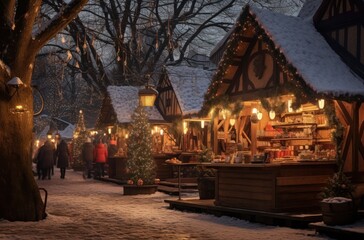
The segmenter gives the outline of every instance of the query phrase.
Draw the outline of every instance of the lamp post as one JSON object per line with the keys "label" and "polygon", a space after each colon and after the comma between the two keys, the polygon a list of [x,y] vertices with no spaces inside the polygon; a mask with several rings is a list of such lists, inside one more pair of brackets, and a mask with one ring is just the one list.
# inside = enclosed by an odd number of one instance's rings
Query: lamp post
{"label": "lamp post", "polygon": [[149,83],[150,75],[147,75],[147,83],[144,88],[140,89],[138,93],[139,99],[139,104],[144,107],[149,107],[154,106],[154,103],[158,94],[158,92],[153,86],[149,85]]}

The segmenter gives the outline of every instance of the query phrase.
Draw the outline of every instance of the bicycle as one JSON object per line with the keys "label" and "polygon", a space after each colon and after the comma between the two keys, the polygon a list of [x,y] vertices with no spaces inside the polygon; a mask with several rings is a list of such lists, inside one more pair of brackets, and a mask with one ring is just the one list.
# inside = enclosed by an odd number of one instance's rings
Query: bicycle
{"label": "bicycle", "polygon": [[43,111],[44,107],[44,100],[43,96],[39,90],[37,86],[38,85],[31,85],[33,93],[33,116],[37,116]]}

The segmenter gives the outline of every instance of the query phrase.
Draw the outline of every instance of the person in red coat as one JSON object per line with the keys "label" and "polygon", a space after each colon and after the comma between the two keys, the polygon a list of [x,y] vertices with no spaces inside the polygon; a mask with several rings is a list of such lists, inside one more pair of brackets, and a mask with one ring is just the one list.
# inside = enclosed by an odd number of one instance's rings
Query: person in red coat
{"label": "person in red coat", "polygon": [[103,142],[101,137],[96,144],[94,150],[94,159],[96,166],[96,170],[95,177],[100,177],[105,175],[104,170],[104,166],[107,161],[108,153],[107,148]]}

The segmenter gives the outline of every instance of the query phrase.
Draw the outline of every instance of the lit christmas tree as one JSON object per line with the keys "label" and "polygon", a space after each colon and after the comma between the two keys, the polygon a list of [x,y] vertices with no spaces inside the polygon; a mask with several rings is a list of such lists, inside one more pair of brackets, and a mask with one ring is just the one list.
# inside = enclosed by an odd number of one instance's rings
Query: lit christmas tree
{"label": "lit christmas tree", "polygon": [[85,141],[86,143],[86,140],[88,136],[85,125],[84,117],[82,109],[81,111],[80,109],[79,114],[78,121],[74,133],[72,143],[72,150],[73,164],[72,166],[74,170],[82,170],[83,168],[83,164],[82,160],[80,156],[82,150],[82,146]]}
{"label": "lit christmas tree", "polygon": [[142,106],[137,107],[132,116],[131,130],[129,136],[127,143],[128,147],[128,157],[127,166],[129,177],[128,184],[141,185],[147,185],[154,184],[155,179],[156,175],[156,169],[154,160],[152,156],[152,139],[150,125],[148,121],[148,116],[146,112]]}

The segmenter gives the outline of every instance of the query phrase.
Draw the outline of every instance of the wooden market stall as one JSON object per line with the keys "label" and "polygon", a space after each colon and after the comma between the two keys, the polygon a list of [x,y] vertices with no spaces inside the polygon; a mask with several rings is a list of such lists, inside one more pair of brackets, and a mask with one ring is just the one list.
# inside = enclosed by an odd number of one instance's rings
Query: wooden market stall
{"label": "wooden market stall", "polygon": [[210,132],[209,133],[210,118],[200,117],[197,114],[201,109],[203,102],[203,97],[210,83],[212,72],[200,68],[196,68],[185,66],[166,66],[161,75],[157,88],[158,94],[155,105],[159,110],[166,121],[171,122],[174,130],[173,131],[177,140],[179,149],[181,152],[181,160],[189,161],[190,159],[195,160],[195,156],[200,152],[203,147],[211,147]]}
{"label": "wooden market stall", "polygon": [[200,153],[207,148],[211,148],[211,133],[210,122],[211,118],[203,118],[198,115],[203,103],[203,97],[208,87],[211,80],[211,72],[203,69],[186,66],[165,66],[161,75],[157,86],[158,94],[155,105],[159,110],[164,118],[171,123],[171,132],[173,132],[176,139],[178,148],[174,151],[179,153],[178,160],[171,165],[174,172],[174,177],[160,183],[159,189],[169,193],[180,192],[182,183],[184,188],[197,188],[197,180],[198,172],[196,168],[196,163],[200,161]]}
{"label": "wooden market stall", "polygon": [[[113,178],[126,181],[126,169],[127,153],[128,149],[126,144],[129,132],[129,125],[134,109],[139,105],[138,94],[139,88],[131,86],[109,86],[107,89],[107,94],[104,99],[97,123],[97,127],[101,133],[105,135],[109,144],[111,139],[115,142],[116,146],[115,154],[110,154],[108,161],[109,163],[109,178]],[[172,135],[168,131],[168,124],[163,118],[157,109],[154,107],[145,107],[148,114],[153,139],[152,150],[154,159],[157,166],[157,178],[163,179],[172,177],[172,168],[165,165],[165,160],[177,156],[171,149],[176,145]]]}
{"label": "wooden market stall", "polygon": [[[215,111],[214,120],[213,147],[217,157],[210,166],[217,169],[215,204],[220,206],[269,211],[296,211],[319,208],[319,194],[327,179],[335,172],[336,146],[331,137],[334,131],[331,119],[337,118],[344,128],[344,138],[341,155],[345,162],[345,171],[357,185],[364,181],[364,103],[364,44],[360,36],[360,14],[363,14],[363,4],[359,1],[349,1],[341,5],[335,3],[336,1],[324,1],[317,10],[309,1],[298,17],[287,16],[248,6],[244,7],[234,27],[213,51],[211,57],[219,65],[205,97],[203,112]],[[242,107],[237,112],[233,111],[239,103]]]}

